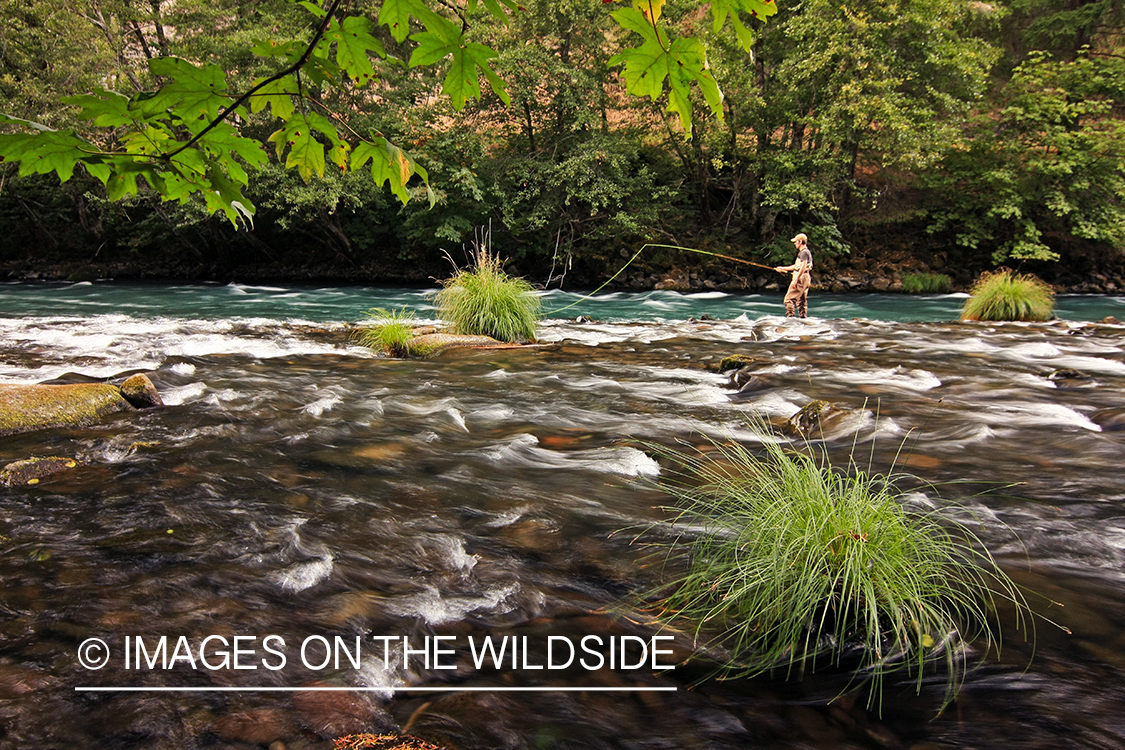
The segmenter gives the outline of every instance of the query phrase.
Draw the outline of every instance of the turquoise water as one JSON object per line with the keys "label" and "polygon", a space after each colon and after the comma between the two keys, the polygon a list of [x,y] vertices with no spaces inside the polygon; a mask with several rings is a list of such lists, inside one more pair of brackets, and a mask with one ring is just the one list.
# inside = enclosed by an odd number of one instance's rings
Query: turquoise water
{"label": "turquoise water", "polygon": [[[210,319],[238,317],[350,322],[363,318],[364,311],[374,308],[408,308],[422,317],[432,317],[433,289],[398,288],[224,285],[161,285],[109,282],[85,282],[76,284],[35,284],[19,283],[0,285],[0,315],[8,317],[63,315],[81,317],[110,313],[142,318],[160,317]],[[720,292],[684,293],[668,291],[600,294],[590,299],[576,293],[552,291],[543,294],[543,308],[547,317],[574,317],[582,315],[605,321],[671,321],[706,315],[720,319],[784,314],[781,293],[733,294]],[[823,319],[863,318],[899,322],[943,322],[957,319],[965,294],[918,296],[895,294],[820,295],[811,298],[810,314]],[[1066,295],[1058,297],[1056,312],[1062,320],[1095,321],[1108,316],[1125,317],[1125,296]]]}

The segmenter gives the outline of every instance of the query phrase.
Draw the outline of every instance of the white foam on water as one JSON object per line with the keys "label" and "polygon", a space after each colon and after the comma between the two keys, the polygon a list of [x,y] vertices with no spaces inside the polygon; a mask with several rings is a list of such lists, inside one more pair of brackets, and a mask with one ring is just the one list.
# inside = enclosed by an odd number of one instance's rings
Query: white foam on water
{"label": "white foam on water", "polygon": [[180,405],[193,400],[201,396],[206,392],[207,388],[206,384],[202,382],[195,382],[186,385],[165,389],[161,391],[161,398],[165,405],[173,406]]}
{"label": "white foam on water", "polygon": [[1054,359],[1050,364],[1058,369],[1074,369],[1084,373],[1094,373],[1108,375],[1125,375],[1125,361],[1110,359],[1071,355],[1064,355]]}
{"label": "white foam on water", "polygon": [[525,504],[499,514],[492,520],[482,525],[487,528],[503,528],[514,524],[526,515],[533,510],[533,506]]}
{"label": "white foam on water", "polygon": [[995,424],[999,421],[1015,427],[1028,426],[1054,426],[1075,427],[1094,432],[1101,432],[1102,428],[1091,421],[1084,415],[1068,407],[1060,405],[1013,401],[1009,402],[984,404],[979,409],[966,413],[966,418],[975,419]]}
{"label": "white foam on water", "polygon": [[[306,323],[255,318],[235,318],[215,321],[160,318],[143,319],[117,314],[102,314],[84,318],[62,317],[0,318],[0,341],[14,349],[14,355],[0,365],[0,379],[9,382],[38,382],[74,372],[97,378],[105,378],[131,370],[156,370],[170,357],[200,357],[221,354],[243,355],[261,359],[312,354],[340,353],[345,350],[331,344],[306,338],[302,330]],[[35,354],[27,366],[16,365],[23,351]],[[179,374],[191,374],[189,363],[178,363],[172,369]],[[348,354],[370,353],[349,346]]]}
{"label": "white foam on water", "polygon": [[454,535],[438,535],[432,538],[438,549],[445,563],[453,570],[459,571],[463,575],[468,575],[481,559],[477,554],[469,554],[464,547],[464,542],[462,538]]}
{"label": "white foam on water", "polygon": [[330,553],[312,560],[294,563],[284,569],[271,574],[271,578],[282,590],[293,593],[305,590],[314,586],[326,579],[331,575],[334,569],[334,562]]}
{"label": "white foam on water", "polygon": [[447,413],[451,410],[459,411],[465,407],[456,399],[451,397],[433,400],[409,397],[385,403],[385,409],[393,412],[399,411],[418,416],[426,416],[441,413]]}
{"label": "white foam on water", "polygon": [[508,421],[515,417],[516,412],[513,408],[500,404],[494,405],[472,411],[469,416],[474,421],[478,421],[488,423],[503,423]]}
{"label": "white foam on water", "polygon": [[660,472],[658,463],[642,451],[629,447],[606,447],[577,451],[557,451],[540,448],[538,438],[529,434],[519,434],[503,444],[491,446],[479,452],[485,459],[498,464],[530,468],[575,470],[580,469],[626,476],[658,476]]}
{"label": "white foam on water", "polygon": [[475,612],[483,612],[493,616],[509,613],[516,607],[508,601],[519,591],[519,583],[513,583],[506,586],[489,590],[478,596],[446,596],[434,586],[428,584],[418,593],[390,601],[388,608],[401,616],[418,617],[430,625],[439,625],[449,622],[458,622]]}
{"label": "white foam on water", "polygon": [[759,412],[766,416],[773,417],[782,417],[787,419],[797,413],[801,407],[796,403],[796,399],[809,400],[801,394],[792,391],[780,392],[771,390],[757,394],[746,400],[740,400],[737,405],[740,410],[752,412]]}
{"label": "white foam on water", "polygon": [[449,415],[454,424],[466,433],[470,432],[463,415],[462,412],[454,408],[445,408],[445,413]]}
{"label": "white foam on water", "polygon": [[[381,639],[375,641],[368,647],[375,652],[373,656],[366,655],[362,658],[360,668],[356,673],[356,681],[360,687],[371,688],[387,686],[392,687],[406,686],[407,682],[397,668],[404,663],[401,647],[401,640],[385,642]],[[394,690],[369,691],[369,695],[375,695],[385,701],[394,699]]]}
{"label": "white foam on water", "polygon": [[172,366],[171,371],[179,375],[186,376],[194,374],[196,370],[195,365],[188,363],[177,363]]}
{"label": "white foam on water", "polygon": [[223,403],[236,401],[243,397],[242,393],[233,389],[223,389],[216,391],[210,392],[205,401],[209,404],[214,405],[222,405]]}
{"label": "white foam on water", "polygon": [[892,387],[917,391],[925,391],[940,387],[943,383],[937,376],[930,372],[920,369],[908,370],[902,367],[893,368],[879,368],[867,370],[841,370],[831,373],[838,379],[853,384],[877,384],[881,386]]}
{"label": "white foam on water", "polygon": [[1050,343],[1044,342],[1020,344],[1004,348],[1004,353],[1008,356],[1015,358],[1038,358],[1055,357],[1061,355],[1062,351]]}
{"label": "white foam on water", "polygon": [[304,412],[315,417],[320,417],[326,412],[331,410],[344,401],[339,395],[333,394],[324,397],[303,407]]}

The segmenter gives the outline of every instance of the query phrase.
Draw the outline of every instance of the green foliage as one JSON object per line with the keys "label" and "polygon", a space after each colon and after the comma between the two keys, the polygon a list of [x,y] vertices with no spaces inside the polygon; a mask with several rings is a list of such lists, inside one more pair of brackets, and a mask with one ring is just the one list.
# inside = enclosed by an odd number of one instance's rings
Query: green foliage
{"label": "green foliage", "polygon": [[952,280],[948,275],[932,272],[919,272],[915,273],[902,273],[902,287],[904,292],[915,294],[942,293],[949,293],[952,288]]}
{"label": "green foliage", "polygon": [[1054,295],[1052,288],[1034,276],[1018,274],[1007,268],[983,273],[970,290],[970,299],[966,301],[961,314],[961,320],[992,321],[1046,321],[1053,317]]}
{"label": "green foliage", "polygon": [[997,265],[1008,259],[1058,260],[1059,252],[1047,244],[1046,237],[1072,236],[1118,248],[1125,247],[1125,175],[1120,168],[1120,154],[1125,152],[1125,124],[1116,113],[1125,103],[1125,60],[1081,55],[1073,61],[1055,61],[1036,53],[1014,71],[998,112],[979,117],[972,123],[967,147],[948,153],[941,168],[928,174],[925,181],[932,191],[930,233],[949,233],[958,244],[968,248],[991,248],[991,262]]}
{"label": "green foliage", "polygon": [[[391,59],[368,18],[342,9],[342,0],[294,1],[315,19],[311,38],[261,38],[252,45],[253,54],[273,64],[275,72],[257,79],[248,87],[228,79],[226,69],[212,62],[198,63],[144,47],[148,75],[160,83],[157,89],[127,96],[102,89],[66,101],[80,106],[83,129],[54,129],[23,118],[0,116],[0,125],[16,132],[0,133],[0,160],[20,163],[20,176],[53,172],[65,183],[79,166],[103,183],[111,200],[134,195],[145,185],[165,200],[187,201],[202,195],[210,213],[221,212],[235,225],[251,222],[255,209],[243,192],[249,182],[245,167],[261,167],[266,161],[265,142],[273,144],[276,157],[307,180],[324,175],[329,162],[342,172],[372,165],[372,177],[405,202],[411,196],[406,186],[414,175],[427,176],[412,157],[376,131],[362,137],[330,105],[377,80],[376,65]],[[420,0],[384,0],[378,19],[399,46],[410,38],[409,67],[447,66],[441,89],[458,112],[482,96],[479,78],[483,75],[493,91],[506,105],[510,100],[506,85],[491,67],[497,51],[470,38],[469,32],[481,15],[507,23],[511,12],[522,9],[514,0],[484,0],[483,9],[474,1],[463,7]],[[711,109],[721,117],[721,94],[709,71],[701,42],[688,36],[671,40],[659,20],[660,3],[647,3],[648,12],[625,10],[612,14],[626,28],[646,38],[641,48],[623,51],[613,62],[625,62],[629,88],[656,98],[668,79],[670,108],[679,112],[686,131],[691,129],[690,82],[698,82]],[[728,0],[715,13],[716,29],[730,16],[740,35],[748,34],[738,18],[740,10],[762,18],[776,11],[771,0]],[[280,124],[266,140],[248,135],[242,125],[267,109]],[[152,21],[165,49],[160,0],[152,0]],[[137,16],[125,14],[143,41]],[[115,52],[122,61],[128,59],[123,45]],[[135,87],[142,88],[138,77],[129,71]],[[104,17],[100,23],[111,39]],[[415,22],[423,29],[411,34]]]}
{"label": "green foliage", "polygon": [[513,278],[503,271],[501,258],[491,254],[486,243],[482,242],[477,249],[474,266],[470,269],[458,269],[454,276],[442,282],[444,288],[437,294],[436,305],[439,316],[452,324],[454,332],[460,334],[489,336],[503,342],[524,342],[536,340],[540,302],[531,285],[522,279]]}
{"label": "green foliage", "polygon": [[754,675],[784,667],[789,676],[827,662],[835,667],[858,658],[856,677],[873,679],[871,700],[876,702],[882,678],[895,670],[906,670],[920,690],[926,665],[944,663],[947,677],[946,702],[952,700],[964,676],[966,652],[957,641],[983,638],[987,650],[1000,645],[1000,629],[989,622],[997,601],[1014,602],[1020,620],[1028,613],[1022,594],[968,530],[936,514],[908,510],[891,480],[852,468],[847,473],[804,454],[788,451],[771,439],[760,456],[739,444],[718,445],[698,457],[677,457],[687,471],[665,488],[683,504],[674,510],[676,528],[700,530],[672,547],[669,554],[687,567],[660,603],[663,614],[693,622],[699,634],[714,633],[730,650],[729,674]]}
{"label": "green foliage", "polygon": [[413,336],[413,328],[410,323],[415,317],[414,313],[405,309],[388,310],[380,308],[367,311],[366,316],[372,320],[372,324],[359,329],[354,337],[359,344],[376,350],[385,352],[391,356],[402,358],[409,354],[408,343]]}
{"label": "green foliage", "polygon": [[1084,46],[1094,46],[1104,49],[1111,49],[1119,43],[1119,32],[1123,18],[1123,7],[1113,0],[1085,0],[1060,4],[1044,0],[1012,0],[1006,26],[1009,42],[1018,53],[1028,50],[1046,51],[1063,59],[1073,58]]}

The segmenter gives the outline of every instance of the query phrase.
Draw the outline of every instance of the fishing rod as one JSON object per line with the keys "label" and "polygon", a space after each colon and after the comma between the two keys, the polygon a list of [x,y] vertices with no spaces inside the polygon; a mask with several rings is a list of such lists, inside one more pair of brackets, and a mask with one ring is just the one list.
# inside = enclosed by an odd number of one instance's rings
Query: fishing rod
{"label": "fishing rod", "polygon": [[619,276],[648,248],[660,248],[677,250],[696,253],[724,259],[769,270],[776,271],[776,267],[700,249],[656,243],[648,243],[643,246],[612,276],[596,289],[572,303],[556,310],[547,311],[545,315],[550,315],[567,310],[596,295]]}

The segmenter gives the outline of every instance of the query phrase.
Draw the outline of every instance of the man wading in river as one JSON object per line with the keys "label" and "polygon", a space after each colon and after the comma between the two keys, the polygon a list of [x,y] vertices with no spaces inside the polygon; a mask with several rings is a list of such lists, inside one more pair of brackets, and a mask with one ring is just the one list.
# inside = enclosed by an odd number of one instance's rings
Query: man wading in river
{"label": "man wading in river", "polygon": [[812,254],[807,245],[807,236],[803,233],[798,233],[792,240],[798,252],[797,257],[793,265],[775,267],[779,273],[792,272],[792,278],[784,299],[787,317],[807,318],[807,300],[809,288],[811,284],[811,270],[813,266]]}

